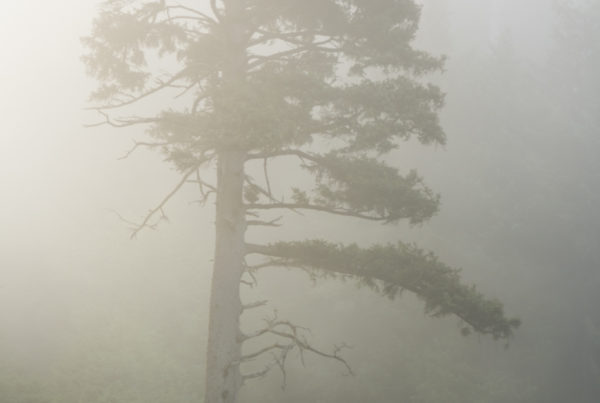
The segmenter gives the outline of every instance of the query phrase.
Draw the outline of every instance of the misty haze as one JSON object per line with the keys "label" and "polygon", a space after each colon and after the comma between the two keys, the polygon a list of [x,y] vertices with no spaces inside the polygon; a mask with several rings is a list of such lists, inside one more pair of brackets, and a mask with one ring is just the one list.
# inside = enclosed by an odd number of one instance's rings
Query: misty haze
{"label": "misty haze", "polygon": [[600,401],[600,111],[600,2],[592,0],[131,0],[41,1],[10,2],[0,17],[2,113],[0,121],[0,403],[331,403],[396,402],[425,403],[594,403]]}

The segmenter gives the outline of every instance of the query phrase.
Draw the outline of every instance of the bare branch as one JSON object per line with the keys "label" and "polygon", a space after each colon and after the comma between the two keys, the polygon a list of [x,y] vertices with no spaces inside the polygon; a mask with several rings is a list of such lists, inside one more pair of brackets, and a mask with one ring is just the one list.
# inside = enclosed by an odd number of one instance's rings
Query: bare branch
{"label": "bare branch", "polygon": [[248,70],[251,70],[264,63],[276,60],[285,60],[285,58],[313,50],[310,46],[305,46],[278,52],[268,55],[260,55],[256,54],[249,56]]}
{"label": "bare branch", "polygon": [[[169,10],[182,10],[190,12],[195,14],[199,17],[195,17],[207,23],[213,24],[217,24],[217,21],[213,18],[206,14],[200,11],[190,7],[188,7],[178,4],[179,5],[172,6],[168,6],[164,9]],[[191,18],[193,17],[189,17],[187,18]]]}
{"label": "bare branch", "polygon": [[154,148],[156,147],[165,146],[169,144],[168,142],[153,143],[147,142],[143,142],[135,141],[134,139],[134,144],[123,156],[118,158],[120,160],[126,159],[140,147],[145,147]]}
{"label": "bare branch", "polygon": [[292,39],[304,36],[314,36],[318,33],[314,30],[307,30],[288,32],[277,32],[269,31],[262,29],[257,29],[256,33],[260,34],[261,36],[257,38],[250,44],[251,46],[259,44],[266,41],[277,39],[286,40],[284,39],[290,38]]}
{"label": "bare branch", "polygon": [[223,17],[217,6],[217,1],[215,0],[210,0],[210,4],[211,10],[217,19],[218,20],[222,22],[223,18]]}
{"label": "bare branch", "polygon": [[267,189],[266,189],[269,195],[272,195],[272,191],[270,183],[270,181],[268,173],[268,158],[264,158],[263,167],[263,171]]}
{"label": "bare branch", "polygon": [[282,353],[279,358],[275,358],[275,362],[281,369],[284,376],[284,385],[285,383],[285,362],[288,352],[295,348],[299,351],[301,361],[304,366],[304,352],[310,352],[322,357],[334,360],[344,365],[348,374],[352,375],[353,371],[347,361],[339,354],[342,349],[348,347],[345,343],[340,346],[334,346],[333,350],[330,354],[312,346],[305,337],[304,332],[310,332],[309,329],[296,325],[286,320],[278,320],[276,311],[273,317],[265,319],[266,325],[263,329],[260,329],[250,334],[243,335],[243,341],[269,334],[290,340],[292,344],[284,345],[276,343],[250,355],[251,358],[255,358],[261,354],[279,347],[275,346],[281,346]]}
{"label": "bare branch", "polygon": [[243,310],[247,310],[256,308],[264,306],[268,303],[268,300],[260,300],[262,301],[257,301],[252,303],[246,304],[245,303],[242,307]]}
{"label": "bare branch", "polygon": [[269,333],[292,340],[301,352],[306,351],[311,352],[322,357],[332,359],[339,362],[344,365],[349,375],[354,375],[352,369],[348,363],[344,358],[339,355],[340,350],[345,347],[334,346],[334,351],[331,353],[326,353],[313,347],[303,338],[298,337],[296,334],[288,333],[274,330],[270,330]]}
{"label": "bare branch", "polygon": [[[208,183],[201,178],[200,173],[199,167],[196,171],[196,179],[186,181],[189,183],[197,183],[198,185],[201,196],[201,199],[196,201],[198,203],[202,206],[204,206],[208,200],[211,194],[216,194],[216,187]],[[207,192],[205,188],[209,189]]]}
{"label": "bare branch", "polygon": [[[217,190],[217,188],[213,185],[210,184],[203,180],[202,179],[200,175],[200,171],[198,168],[196,171],[196,179],[192,181],[188,181],[191,182],[198,183],[200,186],[205,187],[209,189],[214,192],[218,191]],[[200,190],[203,191],[203,189]]]}
{"label": "bare branch", "polygon": [[115,214],[120,220],[129,225],[133,228],[135,228],[138,224],[132,221],[125,218],[116,210],[112,209],[109,209],[107,210]]}
{"label": "bare branch", "polygon": [[158,79],[157,81],[158,85],[136,96],[131,95],[130,99],[114,104],[99,105],[86,108],[86,109],[91,110],[99,110],[114,109],[133,104],[134,103],[153,94],[171,86],[174,83],[184,77],[184,73],[187,71],[187,67],[186,67],[173,75],[169,80],[165,81]]}
{"label": "bare branch", "polygon": [[[310,30],[287,32],[276,32],[259,29],[255,31],[262,36],[256,38],[251,45],[257,45],[265,42],[266,41],[279,40],[291,44],[304,47],[312,47],[317,50],[321,50],[321,49],[333,51],[340,51],[340,49],[334,48],[322,48],[322,46],[335,41],[333,36],[324,37],[324,35],[320,35],[317,31]],[[315,40],[319,36],[324,39],[316,41]],[[305,39],[300,39],[303,37],[311,38],[309,40]]]}
{"label": "bare branch", "polygon": [[[280,268],[292,268],[299,269],[305,272],[313,283],[316,284],[319,277],[322,277],[318,271],[311,267],[290,259],[282,257],[280,258],[275,258],[273,254],[264,245],[246,244],[246,254],[254,254],[252,253],[260,254],[264,256],[269,256],[269,258],[262,262],[250,266],[246,265],[247,269],[249,273],[255,272],[264,268],[269,268],[273,267]],[[340,278],[350,278],[353,276],[340,273],[334,274]]]}
{"label": "bare branch", "polygon": [[265,63],[277,60],[284,60],[302,53],[313,51],[324,52],[336,52],[340,49],[324,47],[322,46],[332,42],[333,42],[333,38],[328,38],[321,41],[310,41],[296,40],[291,36],[278,35],[269,38],[265,37],[257,39],[256,44],[275,39],[287,42],[296,46],[297,47],[265,55],[257,54],[253,54],[249,56],[248,68],[251,70]]}
{"label": "bare branch", "polygon": [[255,331],[251,333],[246,333],[242,335],[242,341],[244,341],[252,339],[257,338],[265,334],[269,333],[271,329],[271,325],[270,325],[266,327]]}
{"label": "bare branch", "polygon": [[244,375],[242,377],[242,383],[244,383],[249,380],[263,377],[272,369],[274,362],[272,362],[263,369],[263,370],[255,372],[250,374]]}
{"label": "bare branch", "polygon": [[280,151],[257,153],[248,153],[246,159],[249,160],[260,159],[264,159],[285,156],[296,156],[300,158],[303,163],[305,159],[317,163],[322,163],[323,159],[321,156],[294,149],[285,149]]}
{"label": "bare branch", "polygon": [[246,243],[245,245],[245,249],[247,254],[259,254],[268,256],[272,256],[272,253],[270,248],[266,245],[256,244],[250,243]]}
{"label": "bare branch", "polygon": [[160,21],[159,23],[171,22],[180,20],[183,21],[194,21],[203,23],[207,22],[204,18],[200,17],[191,16],[185,15],[178,15],[174,16],[169,16]]}
{"label": "bare branch", "polygon": [[288,348],[282,350],[280,356],[275,358],[275,362],[278,366],[282,374],[282,386],[281,384],[282,389],[285,389],[287,382],[287,373],[285,368],[285,364],[287,357],[288,353],[293,349],[293,345],[291,343]]}
{"label": "bare branch", "polygon": [[242,356],[241,359],[242,362],[246,362],[254,359],[265,353],[266,353],[275,349],[289,349],[291,346],[293,349],[293,345],[288,345],[290,344],[285,345],[283,344],[275,343],[275,344],[265,347],[253,353],[247,354]]}
{"label": "bare branch", "polygon": [[149,226],[149,222],[157,213],[161,213],[161,219],[167,219],[163,209],[167,203],[179,190],[187,181],[188,177],[192,174],[197,170],[197,166],[195,166],[186,172],[181,179],[176,185],[156,207],[148,212],[141,224],[138,225],[131,234],[131,238],[135,238],[139,232],[143,229],[147,227],[153,228],[156,224],[150,225]]}
{"label": "bare branch", "polygon": [[251,288],[258,285],[258,281],[255,275],[254,274],[254,269],[247,264],[245,260],[243,263],[244,265],[245,271],[244,269],[244,274],[248,274],[249,278],[250,277],[251,281],[249,281],[242,279],[241,278],[240,283],[248,286]]}
{"label": "bare branch", "polygon": [[246,222],[247,226],[264,226],[275,227],[279,227],[282,225],[278,222],[284,217],[280,216],[270,221],[256,220],[249,220]]}
{"label": "bare branch", "polygon": [[153,123],[160,120],[157,118],[146,118],[136,117],[124,118],[116,119],[116,121],[111,120],[109,115],[101,110],[96,111],[103,116],[105,120],[97,123],[84,125],[85,128],[90,128],[108,125],[116,128],[120,128],[127,127],[140,124],[144,124]]}
{"label": "bare branch", "polygon": [[[258,264],[253,265],[249,265],[248,264],[247,269],[249,272],[253,272],[259,270],[263,268],[271,267],[275,267],[288,266],[287,261],[288,260],[282,259],[272,259],[265,262]],[[256,253],[252,251],[251,251],[247,253]]]}
{"label": "bare branch", "polygon": [[184,95],[195,86],[198,84],[195,82],[186,86],[181,86],[182,90],[182,91],[173,97],[176,99],[177,99]]}
{"label": "bare branch", "polygon": [[245,209],[250,210],[284,209],[295,210],[311,210],[329,213],[332,214],[337,215],[354,217],[374,221],[384,221],[389,220],[389,217],[381,215],[381,216],[368,215],[360,212],[353,211],[349,209],[338,208],[312,204],[304,203],[270,203],[268,204],[253,203],[249,204],[245,204]]}

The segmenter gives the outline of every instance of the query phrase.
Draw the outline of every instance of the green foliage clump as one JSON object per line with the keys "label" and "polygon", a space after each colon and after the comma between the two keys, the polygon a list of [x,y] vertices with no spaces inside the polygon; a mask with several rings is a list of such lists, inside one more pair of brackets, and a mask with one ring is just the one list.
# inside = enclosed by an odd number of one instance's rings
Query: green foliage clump
{"label": "green foliage clump", "polygon": [[383,245],[375,245],[369,248],[361,248],[356,245],[343,246],[320,240],[298,242],[280,242],[261,248],[260,252],[280,259],[279,264],[316,269],[326,274],[350,275],[359,279],[360,283],[373,289],[390,298],[395,298],[403,289],[413,292],[425,302],[425,311],[432,316],[439,317],[454,314],[465,322],[462,332],[467,334],[471,328],[480,334],[489,334],[495,338],[509,338],[520,323],[519,319],[505,317],[502,304],[498,301],[488,299],[474,287],[461,283],[458,269],[454,269],[439,261],[433,253],[424,251],[415,246],[402,243]]}

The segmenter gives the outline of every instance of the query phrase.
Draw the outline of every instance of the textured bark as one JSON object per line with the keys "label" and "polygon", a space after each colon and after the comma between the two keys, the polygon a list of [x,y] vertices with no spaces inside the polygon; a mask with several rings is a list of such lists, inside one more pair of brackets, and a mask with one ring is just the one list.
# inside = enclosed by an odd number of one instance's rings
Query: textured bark
{"label": "textured bark", "polygon": [[242,201],[244,154],[240,151],[225,151],[220,154],[218,164],[218,187],[216,209],[216,243],[211,293],[206,370],[205,403],[234,403],[242,381],[239,366],[241,351],[241,334],[239,324],[239,319],[242,309],[239,291],[240,279],[243,272],[245,219]]}

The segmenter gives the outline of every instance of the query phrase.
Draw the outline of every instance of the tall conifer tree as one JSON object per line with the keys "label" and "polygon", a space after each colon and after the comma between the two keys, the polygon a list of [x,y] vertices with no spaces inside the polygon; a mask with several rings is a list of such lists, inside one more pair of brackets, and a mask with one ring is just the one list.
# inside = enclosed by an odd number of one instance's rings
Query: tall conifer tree
{"label": "tall conifer tree", "polygon": [[[464,332],[473,331],[507,339],[519,322],[505,317],[501,303],[487,299],[473,287],[462,284],[457,271],[438,261],[434,255],[404,243],[375,245],[365,249],[356,245],[344,246],[321,240],[306,240],[260,245],[246,239],[245,232],[249,225],[278,226],[278,222],[264,217],[272,210],[307,210],[388,223],[405,220],[415,225],[424,222],[437,212],[439,199],[413,170],[404,175],[380,158],[412,137],[423,144],[444,144],[446,138],[436,115],[444,100],[438,87],[424,83],[423,76],[440,69],[443,61],[410,46],[418,27],[420,9],[413,0],[212,0],[188,2],[105,0],[90,35],[83,40],[88,50],[84,58],[90,72],[101,84],[91,96],[104,120],[100,123],[118,127],[144,125],[153,140],[135,145],[159,150],[182,174],[181,183],[137,226],[134,235],[162,215],[165,202],[185,183],[195,181],[205,199],[216,196],[216,238],[209,318],[205,403],[233,403],[243,382],[264,373],[243,373],[242,363],[264,352],[277,352],[276,361],[280,365],[292,348],[309,351],[347,364],[337,351],[323,352],[309,345],[292,323],[275,318],[257,332],[247,335],[240,330],[239,316],[252,305],[243,306],[238,290],[247,272],[270,265],[307,267],[317,273],[353,276],[391,298],[405,288],[424,300],[426,309],[432,316],[456,315],[464,321]],[[274,191],[269,180],[269,162],[276,159],[292,159],[315,180],[313,187]],[[243,342],[268,335],[281,340],[254,353],[242,353]],[[143,104],[148,98],[153,106],[161,104],[161,111],[151,116],[122,117],[128,109]],[[264,178],[253,180],[246,166],[250,161],[263,161]],[[260,256],[261,261],[253,267],[247,264],[248,255]],[[216,166],[216,183],[206,178]],[[161,71],[172,66],[176,67],[169,74]]]}

